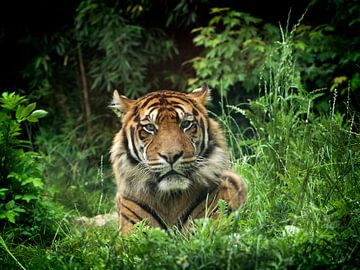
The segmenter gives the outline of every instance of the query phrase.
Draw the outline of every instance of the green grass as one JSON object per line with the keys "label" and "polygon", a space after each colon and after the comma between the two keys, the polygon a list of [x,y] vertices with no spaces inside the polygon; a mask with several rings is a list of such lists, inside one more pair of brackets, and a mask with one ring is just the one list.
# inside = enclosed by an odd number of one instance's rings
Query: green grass
{"label": "green grass", "polygon": [[[106,129],[102,127],[97,128],[90,136],[86,132],[86,125],[77,125],[65,123],[61,134],[53,134],[53,131],[42,128],[37,137],[37,144],[40,150],[47,158],[47,164],[44,176],[49,188],[49,194],[57,202],[65,206],[67,210],[74,210],[81,215],[92,216],[110,211],[114,206],[113,198],[115,194],[113,177],[109,160],[109,152],[112,134]],[[93,120],[102,122],[103,118]]]}
{"label": "green grass", "polygon": [[[291,53],[291,39],[285,39],[269,59],[268,66],[260,76],[260,97],[245,106],[223,106],[223,115],[218,118],[227,132],[233,159],[233,169],[244,177],[249,189],[249,194],[246,204],[238,213],[222,217],[215,221],[207,219],[196,221],[191,234],[183,235],[175,230],[168,232],[149,228],[140,223],[137,231],[125,237],[119,235],[115,224],[111,223],[104,228],[75,226],[70,216],[57,225],[58,231],[50,245],[32,243],[12,244],[10,237],[5,238],[0,258],[2,269],[20,268],[19,262],[27,269],[283,269],[287,268],[308,269],[356,269],[360,264],[360,182],[360,137],[357,117],[350,109],[342,115],[336,111],[336,96],[328,98],[333,108],[326,116],[315,113],[316,98],[320,95],[320,91],[308,92],[303,89]],[[89,144],[71,143],[72,139],[82,138],[71,133],[65,142],[54,141],[53,148],[49,142],[45,146],[55,151],[47,151],[59,168],[49,167],[47,178],[60,182],[60,186],[50,182],[48,186],[59,188],[65,181],[69,181],[68,187],[79,185],[77,190],[65,195],[69,210],[73,201],[85,200],[82,212],[95,214],[107,211],[112,203],[111,188],[115,186],[108,183],[108,189],[99,192],[97,183],[90,189],[85,186],[86,178],[98,179],[100,165],[87,167]],[[236,119],[243,114],[252,124],[245,129],[238,127]],[[61,166],[69,169],[77,163],[78,174],[71,176],[72,169],[62,175]],[[63,162],[73,160],[68,168]],[[78,198],[87,194],[91,200]],[[69,191],[63,188],[61,192]]]}

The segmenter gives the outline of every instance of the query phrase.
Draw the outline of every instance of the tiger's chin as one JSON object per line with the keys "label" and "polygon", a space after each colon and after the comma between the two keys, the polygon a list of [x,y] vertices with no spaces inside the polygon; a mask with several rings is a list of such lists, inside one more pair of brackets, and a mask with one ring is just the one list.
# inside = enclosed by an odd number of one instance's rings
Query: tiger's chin
{"label": "tiger's chin", "polygon": [[190,187],[191,183],[191,181],[187,178],[183,176],[179,175],[169,175],[161,180],[158,185],[158,187],[159,191],[164,192],[182,191],[187,189]]}

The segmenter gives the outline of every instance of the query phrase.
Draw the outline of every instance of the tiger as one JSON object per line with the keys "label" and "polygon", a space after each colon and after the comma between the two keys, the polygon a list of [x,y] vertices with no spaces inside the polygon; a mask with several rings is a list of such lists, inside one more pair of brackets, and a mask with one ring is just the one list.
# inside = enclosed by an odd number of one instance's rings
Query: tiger
{"label": "tiger", "polygon": [[244,203],[247,196],[247,188],[241,177],[229,170],[230,161],[223,133],[215,120],[209,117],[205,106],[209,98],[209,89],[207,84],[189,93],[170,90],[163,90],[151,92],[135,100],[121,95],[115,90],[113,94],[113,99],[110,107],[121,117],[121,127],[114,137],[110,153],[110,157],[117,187],[115,199],[117,207],[119,231],[123,234],[127,234],[133,231],[136,223],[145,220],[149,226],[167,230],[173,227],[177,228],[181,231],[185,231],[194,219],[208,217],[217,218],[219,214],[218,201],[223,199],[227,204],[229,210],[238,210]]}

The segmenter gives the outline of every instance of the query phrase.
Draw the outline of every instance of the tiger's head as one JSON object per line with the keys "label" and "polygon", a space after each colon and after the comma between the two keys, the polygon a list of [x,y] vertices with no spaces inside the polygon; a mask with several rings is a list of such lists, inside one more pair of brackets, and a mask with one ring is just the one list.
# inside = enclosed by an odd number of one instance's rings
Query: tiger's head
{"label": "tiger's head", "polygon": [[205,105],[208,95],[208,87],[204,86],[188,94],[172,91],[159,91],[150,93],[136,100],[132,100],[120,95],[115,90],[111,107],[122,115],[122,127],[116,136],[111,151],[111,157],[117,181],[118,187],[137,192],[149,193],[153,192],[163,194],[188,190],[190,188],[206,187],[220,181],[221,176],[228,164],[228,156],[225,149],[224,138],[216,122],[208,117]]}

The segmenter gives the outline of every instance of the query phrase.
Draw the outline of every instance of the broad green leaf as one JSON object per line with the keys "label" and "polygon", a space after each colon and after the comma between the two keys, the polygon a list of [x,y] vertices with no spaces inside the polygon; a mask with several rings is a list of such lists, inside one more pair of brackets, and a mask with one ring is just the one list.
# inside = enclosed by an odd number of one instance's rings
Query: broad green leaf
{"label": "broad green leaf", "polygon": [[36,107],[36,103],[35,102],[28,105],[28,106],[24,108],[22,115],[23,118],[27,117],[35,108]]}
{"label": "broad green leaf", "polygon": [[34,177],[30,177],[28,178],[21,183],[22,186],[29,184],[31,184],[35,187],[37,187],[41,188],[43,185],[43,183],[41,178]]}
{"label": "broad green leaf", "polygon": [[16,213],[14,211],[10,210],[11,211],[6,211],[4,216],[9,222],[14,223],[15,223],[15,219]]}
{"label": "broad green leaf", "polygon": [[25,107],[21,106],[20,106],[17,108],[16,113],[16,119],[20,122],[26,119],[27,116],[35,109],[36,105],[36,103],[32,103]]}
{"label": "broad green leaf", "polygon": [[0,191],[0,196],[5,194],[6,192],[7,191],[10,189],[6,188],[1,188]]}
{"label": "broad green leaf", "polygon": [[6,203],[5,207],[8,211],[9,210],[15,207],[15,205],[16,205],[14,200],[9,201],[8,203]]}
{"label": "broad green leaf", "polygon": [[27,117],[27,120],[31,122],[37,122],[39,118],[41,118],[45,117],[48,113],[47,111],[43,110],[39,109],[41,110],[37,110],[33,111],[31,115]]}
{"label": "broad green leaf", "polygon": [[32,194],[27,194],[23,195],[17,195],[15,196],[15,200],[23,200],[27,202],[31,202],[29,201],[34,200],[38,198],[38,197]]}
{"label": "broad green leaf", "polygon": [[20,123],[21,119],[22,113],[24,109],[24,107],[22,106],[18,106],[18,108],[16,110],[16,118]]}

